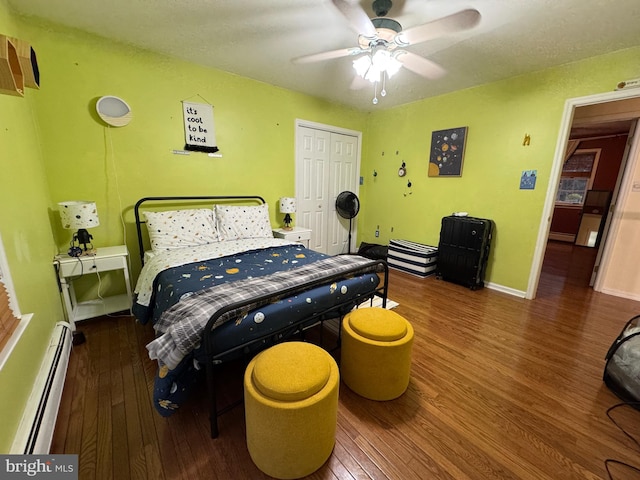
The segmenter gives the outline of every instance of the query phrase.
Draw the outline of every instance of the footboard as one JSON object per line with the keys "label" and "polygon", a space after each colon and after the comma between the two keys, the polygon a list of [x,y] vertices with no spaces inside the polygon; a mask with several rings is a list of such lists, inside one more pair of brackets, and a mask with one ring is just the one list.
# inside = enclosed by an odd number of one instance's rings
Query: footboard
{"label": "footboard", "polygon": [[[357,305],[377,297],[382,298],[382,306],[386,307],[388,284],[388,267],[386,262],[382,260],[372,260],[341,273],[302,283],[292,287],[283,289],[275,294],[271,294],[254,297],[248,300],[231,304],[217,311],[209,320],[204,330],[203,337],[206,365],[207,386],[210,405],[210,425],[212,438],[217,438],[218,432],[217,416],[227,410],[219,411],[217,407],[217,402],[215,380],[215,368],[227,358],[235,353],[240,355],[246,352],[254,352],[258,350],[286,340],[292,335],[313,324],[334,318],[340,318]],[[383,278],[372,292],[342,301],[337,302],[331,305],[315,311],[309,315],[292,323],[270,332],[266,335],[221,351],[216,346],[216,336],[214,327],[220,317],[231,312],[240,312],[247,309],[251,305],[264,304],[292,296],[322,285],[330,284],[348,277],[367,273],[383,273]]]}

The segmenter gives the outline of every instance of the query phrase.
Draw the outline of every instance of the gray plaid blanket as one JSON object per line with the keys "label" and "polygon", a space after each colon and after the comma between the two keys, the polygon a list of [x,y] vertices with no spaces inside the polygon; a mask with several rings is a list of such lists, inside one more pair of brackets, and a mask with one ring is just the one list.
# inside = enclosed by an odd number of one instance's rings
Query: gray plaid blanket
{"label": "gray plaid blanket", "polygon": [[[345,272],[355,267],[362,266],[366,270],[365,265],[372,261],[363,257],[354,255],[337,255],[303,266],[257,278],[250,278],[207,288],[181,300],[164,313],[154,327],[159,336],[147,345],[150,358],[155,359],[170,369],[176,368],[180,361],[199,344],[205,327],[211,317],[219,310],[230,305],[268,294],[277,297],[279,292],[309,282]],[[237,317],[238,312],[232,311],[221,315],[214,324],[214,328],[231,319]],[[260,305],[254,304],[248,306],[248,311]]]}

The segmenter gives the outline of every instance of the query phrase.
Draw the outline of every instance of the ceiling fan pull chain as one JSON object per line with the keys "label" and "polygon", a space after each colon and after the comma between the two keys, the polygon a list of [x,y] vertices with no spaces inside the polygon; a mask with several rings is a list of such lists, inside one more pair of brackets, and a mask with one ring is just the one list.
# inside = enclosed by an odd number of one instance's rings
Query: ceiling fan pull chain
{"label": "ceiling fan pull chain", "polygon": [[373,104],[376,105],[378,104],[377,91],[378,81],[375,81],[374,84],[374,97],[372,101]]}
{"label": "ceiling fan pull chain", "polygon": [[380,93],[382,97],[385,97],[387,92],[386,91],[386,82],[387,76],[386,71],[382,73],[382,89]]}

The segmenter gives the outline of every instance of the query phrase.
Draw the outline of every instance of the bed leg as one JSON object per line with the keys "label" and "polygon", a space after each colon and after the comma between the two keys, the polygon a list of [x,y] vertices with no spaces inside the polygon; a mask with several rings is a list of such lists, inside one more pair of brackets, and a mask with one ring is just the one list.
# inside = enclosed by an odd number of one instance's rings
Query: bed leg
{"label": "bed leg", "polygon": [[218,437],[219,433],[217,418],[218,417],[217,412],[216,391],[215,384],[215,377],[214,373],[215,365],[208,362],[206,370],[207,384],[207,389],[209,398],[210,418],[210,424],[211,438],[214,439]]}
{"label": "bed leg", "polygon": [[382,308],[386,308],[388,292],[389,276],[388,266],[385,262],[384,268],[385,266],[385,273],[383,287],[384,288],[382,304]]}

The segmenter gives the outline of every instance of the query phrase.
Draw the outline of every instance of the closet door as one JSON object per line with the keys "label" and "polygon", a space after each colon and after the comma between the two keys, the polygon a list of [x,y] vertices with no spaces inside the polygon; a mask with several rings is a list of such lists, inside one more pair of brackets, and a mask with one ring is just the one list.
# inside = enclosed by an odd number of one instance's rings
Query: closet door
{"label": "closet door", "polygon": [[331,136],[330,132],[304,127],[298,127],[296,161],[296,194],[297,202],[296,225],[311,229],[310,248],[320,252],[327,253],[327,229],[329,210],[330,140]]}
{"label": "closet door", "polygon": [[[359,133],[351,135],[347,133],[333,132],[328,129],[298,125],[296,137],[296,194],[297,202],[296,225],[311,229],[310,249],[333,255],[348,252],[349,220],[339,216],[335,210],[335,198],[343,191],[348,190],[357,194],[359,169]],[[356,226],[356,219],[352,220],[352,245],[355,250]]]}
{"label": "closet door", "polygon": [[[340,193],[348,190],[357,194],[357,138],[347,135],[332,133],[331,138],[330,176],[329,180],[330,184],[330,220],[328,224],[328,253],[332,255],[343,253],[348,253],[349,220],[341,217],[337,214],[335,207],[335,200]],[[355,227],[357,219],[355,217],[352,221],[352,249],[355,249]]]}

